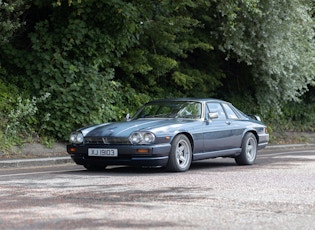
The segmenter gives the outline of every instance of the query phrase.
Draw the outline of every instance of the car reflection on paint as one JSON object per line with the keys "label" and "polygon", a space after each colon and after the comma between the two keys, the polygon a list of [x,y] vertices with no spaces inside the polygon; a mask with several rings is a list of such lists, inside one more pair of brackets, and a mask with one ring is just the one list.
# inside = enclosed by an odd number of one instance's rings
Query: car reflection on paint
{"label": "car reflection on paint", "polygon": [[152,101],[146,104],[127,121],[99,124],[82,128],[70,134],[70,142],[67,146],[67,151],[75,163],[83,166],[89,170],[95,170],[104,169],[109,165],[164,166],[168,171],[183,172],[189,169],[193,161],[219,157],[233,157],[238,165],[249,165],[254,164],[258,150],[263,148],[268,144],[269,136],[266,126],[260,121],[259,117],[246,115],[227,102],[216,99],[180,99],[165,99]]}

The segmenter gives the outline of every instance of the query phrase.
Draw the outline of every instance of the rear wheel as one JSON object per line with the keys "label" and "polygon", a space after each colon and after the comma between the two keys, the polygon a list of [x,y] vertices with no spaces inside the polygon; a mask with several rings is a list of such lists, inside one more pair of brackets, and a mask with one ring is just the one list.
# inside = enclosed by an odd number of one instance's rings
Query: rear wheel
{"label": "rear wheel", "polygon": [[252,133],[247,133],[244,137],[242,141],[242,147],[241,154],[235,158],[236,163],[239,165],[252,165],[255,161],[257,154],[257,140],[254,134]]}
{"label": "rear wheel", "polygon": [[167,168],[169,171],[178,172],[182,172],[187,171],[190,167],[192,159],[192,153],[191,144],[188,138],[184,135],[179,135],[174,138],[174,139],[172,143],[171,150],[168,163]]}
{"label": "rear wheel", "polygon": [[105,169],[106,167],[106,165],[96,165],[90,164],[87,164],[83,165],[87,170],[92,171],[101,171]]}

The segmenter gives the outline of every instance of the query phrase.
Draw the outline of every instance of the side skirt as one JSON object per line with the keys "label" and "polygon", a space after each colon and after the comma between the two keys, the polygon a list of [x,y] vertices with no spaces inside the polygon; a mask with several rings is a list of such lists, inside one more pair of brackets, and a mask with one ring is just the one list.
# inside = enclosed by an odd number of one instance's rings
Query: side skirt
{"label": "side skirt", "polygon": [[204,159],[220,157],[224,157],[235,156],[239,155],[241,152],[241,148],[236,148],[232,149],[224,150],[208,152],[201,153],[197,153],[193,154],[193,161]]}

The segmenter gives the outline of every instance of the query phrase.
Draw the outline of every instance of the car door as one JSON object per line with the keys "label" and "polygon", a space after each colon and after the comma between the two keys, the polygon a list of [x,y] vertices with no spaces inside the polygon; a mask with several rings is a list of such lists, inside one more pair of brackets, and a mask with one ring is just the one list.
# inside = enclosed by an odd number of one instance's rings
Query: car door
{"label": "car door", "polygon": [[204,152],[207,153],[216,151],[220,151],[231,147],[229,143],[229,138],[230,140],[231,133],[229,128],[230,124],[227,120],[227,118],[224,110],[220,102],[208,102],[206,105],[206,117],[210,113],[214,115],[217,114],[217,117],[209,120],[205,125],[204,132]]}
{"label": "car door", "polygon": [[222,103],[222,105],[226,114],[227,119],[226,122],[228,126],[229,132],[229,136],[227,146],[229,148],[239,148],[241,145],[243,134],[245,127],[244,123],[230,105],[231,104],[226,103]]}

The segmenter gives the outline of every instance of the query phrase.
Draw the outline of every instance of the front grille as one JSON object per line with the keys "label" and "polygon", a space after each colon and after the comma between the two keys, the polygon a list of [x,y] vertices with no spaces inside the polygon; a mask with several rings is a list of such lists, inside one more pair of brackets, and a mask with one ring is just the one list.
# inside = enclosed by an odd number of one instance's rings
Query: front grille
{"label": "front grille", "polygon": [[130,142],[128,138],[124,138],[110,137],[85,137],[84,139],[84,143],[87,144],[103,144],[101,145],[108,144],[130,144]]}

